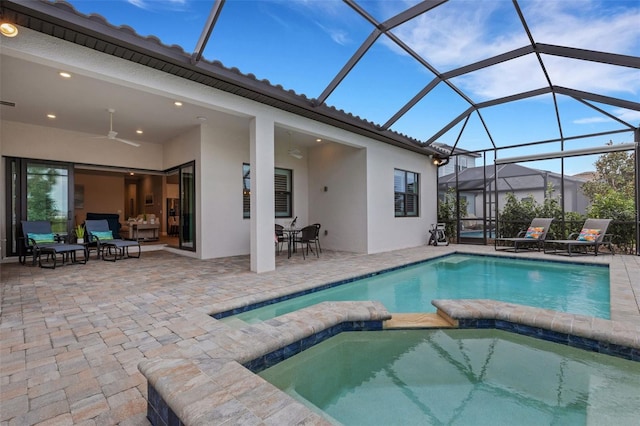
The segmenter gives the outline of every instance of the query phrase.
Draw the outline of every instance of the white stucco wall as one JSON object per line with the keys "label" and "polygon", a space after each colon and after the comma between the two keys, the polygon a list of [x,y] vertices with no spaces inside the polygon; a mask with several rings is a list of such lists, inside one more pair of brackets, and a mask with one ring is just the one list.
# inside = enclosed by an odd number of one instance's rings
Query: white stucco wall
{"label": "white stucco wall", "polygon": [[202,152],[200,181],[203,189],[199,193],[202,204],[201,215],[201,244],[204,258],[249,254],[249,229],[242,216],[242,162],[248,162],[249,150],[249,141],[248,122],[245,121],[243,128],[233,127],[226,127],[221,123],[209,123],[203,126]]}
{"label": "white stucco wall", "polygon": [[[308,148],[298,147],[295,140],[274,140],[274,166],[293,170],[293,211],[300,225],[320,222],[329,235],[321,235],[323,248],[366,253],[372,253],[425,244],[428,225],[436,221],[436,170],[427,157],[261,104],[148,68],[32,32],[12,46],[12,54],[54,66],[58,64],[88,76],[96,76],[115,83],[140,91],[175,98],[211,109],[212,114],[204,124],[189,130],[166,144],[144,143],[138,148],[77,132],[1,121],[1,155],[153,170],[163,170],[196,160],[196,193],[197,257],[207,258],[246,254],[250,251],[251,221],[242,218],[242,163],[250,162],[250,121],[252,117],[267,116],[279,126],[319,137],[330,142]],[[396,168],[420,173],[420,216],[416,218],[394,218],[393,172]],[[300,161],[286,154],[292,144],[304,151]],[[275,220],[286,225],[291,218]],[[0,178],[4,189],[4,174]]]}
{"label": "white stucco wall", "polygon": [[366,150],[362,148],[356,148],[332,143],[316,147],[310,150],[309,185],[308,189],[309,203],[309,223],[318,223],[322,224],[320,239],[323,248],[342,251],[363,253],[367,252],[367,214],[366,207],[367,193],[366,170]]}
{"label": "white stucco wall", "polygon": [[[308,175],[309,165],[313,160],[306,148],[298,147],[302,153],[303,159],[297,159],[288,155],[290,144],[296,146],[294,136],[290,143],[289,139],[285,140],[276,140],[275,149],[275,167],[293,170],[293,216],[298,217],[297,226],[303,226],[311,224],[309,220],[309,177]],[[274,221],[287,227],[293,219],[293,218],[278,218]]]}
{"label": "white stucco wall", "polygon": [[148,143],[143,143],[138,148],[115,141],[104,139],[95,138],[95,135],[16,122],[2,121],[0,136],[2,140],[2,156],[8,156],[30,158],[98,165],[128,167],[138,169],[160,170],[163,166],[163,149],[161,145]]}
{"label": "white stucco wall", "polygon": [[[427,156],[417,155],[402,149],[386,144],[372,144],[368,151],[367,180],[367,189],[368,233],[369,237],[368,248],[368,253],[374,253],[426,244],[429,226],[437,220],[437,209],[436,168],[429,160]],[[394,172],[395,168],[420,173],[420,210],[419,217],[394,217]]]}

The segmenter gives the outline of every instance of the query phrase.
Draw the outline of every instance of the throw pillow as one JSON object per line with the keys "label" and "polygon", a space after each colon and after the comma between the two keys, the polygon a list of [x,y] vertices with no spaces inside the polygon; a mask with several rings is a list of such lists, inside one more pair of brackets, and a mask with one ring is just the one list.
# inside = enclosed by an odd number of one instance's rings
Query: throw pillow
{"label": "throw pillow", "polygon": [[109,240],[113,239],[112,231],[95,231],[91,233],[93,234],[92,235],[100,240]]}
{"label": "throw pillow", "polygon": [[543,227],[529,227],[525,235],[525,238],[535,239],[539,239],[540,237],[543,233],[545,228]]}
{"label": "throw pillow", "polygon": [[33,239],[36,243],[36,244],[41,243],[55,242],[55,237],[53,233],[40,234],[34,233],[28,233],[27,235],[29,239]]}
{"label": "throw pillow", "polygon": [[599,235],[601,230],[599,229],[593,229],[583,228],[580,233],[577,239],[579,241],[587,241],[592,242],[596,241]]}

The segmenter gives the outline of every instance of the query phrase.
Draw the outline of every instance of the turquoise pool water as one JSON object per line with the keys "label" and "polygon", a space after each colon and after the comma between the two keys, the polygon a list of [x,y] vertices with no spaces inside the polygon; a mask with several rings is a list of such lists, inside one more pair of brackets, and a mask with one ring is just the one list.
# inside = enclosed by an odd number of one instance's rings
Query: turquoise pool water
{"label": "turquoise pool water", "polygon": [[498,330],[418,330],[341,333],[258,374],[265,379],[334,422],[346,425],[535,425],[637,425],[640,402],[640,363],[600,354]]}
{"label": "turquoise pool water", "polygon": [[610,314],[609,283],[609,271],[607,267],[560,262],[537,261],[504,257],[456,254],[392,271],[255,309],[225,319],[231,326],[233,322],[252,323],[262,321],[325,301],[354,301],[365,300],[380,301],[391,313],[435,312],[436,308],[430,303],[434,299],[452,299],[471,298],[492,299],[577,314],[581,314],[608,319]]}

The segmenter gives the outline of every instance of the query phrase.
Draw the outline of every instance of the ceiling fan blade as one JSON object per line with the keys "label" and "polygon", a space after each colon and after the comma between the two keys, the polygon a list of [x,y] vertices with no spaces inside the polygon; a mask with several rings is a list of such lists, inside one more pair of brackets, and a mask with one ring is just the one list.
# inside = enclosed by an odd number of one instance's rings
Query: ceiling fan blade
{"label": "ceiling fan blade", "polygon": [[113,138],[113,139],[126,144],[136,147],[140,147],[140,144],[134,142],[119,138],[115,137],[117,138]]}

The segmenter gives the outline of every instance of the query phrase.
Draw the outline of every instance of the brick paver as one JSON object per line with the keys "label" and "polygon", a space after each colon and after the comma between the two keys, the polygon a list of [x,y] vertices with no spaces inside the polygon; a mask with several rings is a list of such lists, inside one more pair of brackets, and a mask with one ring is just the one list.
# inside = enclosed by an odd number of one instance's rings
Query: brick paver
{"label": "brick paver", "polygon": [[[0,306],[0,425],[45,424],[49,425],[96,424],[146,425],[146,381],[136,367],[142,359],[158,357],[170,358],[172,353],[188,354],[191,348],[221,354],[238,344],[233,330],[202,314],[220,311],[244,302],[284,294],[302,286],[309,287],[457,250],[493,253],[492,247],[453,246],[446,247],[421,247],[371,255],[360,255],[325,251],[319,259],[277,256],[277,271],[260,274],[250,273],[248,256],[203,261],[177,255],[164,251],[144,252],[142,258],[110,262],[92,260],[86,264],[61,267],[51,270],[11,263],[2,264],[1,280],[2,302]],[[640,324],[640,257],[615,255],[579,260],[611,263],[612,287],[612,318]],[[215,343],[202,340],[214,329],[227,334]],[[546,256],[538,253],[522,253],[523,257]]]}

